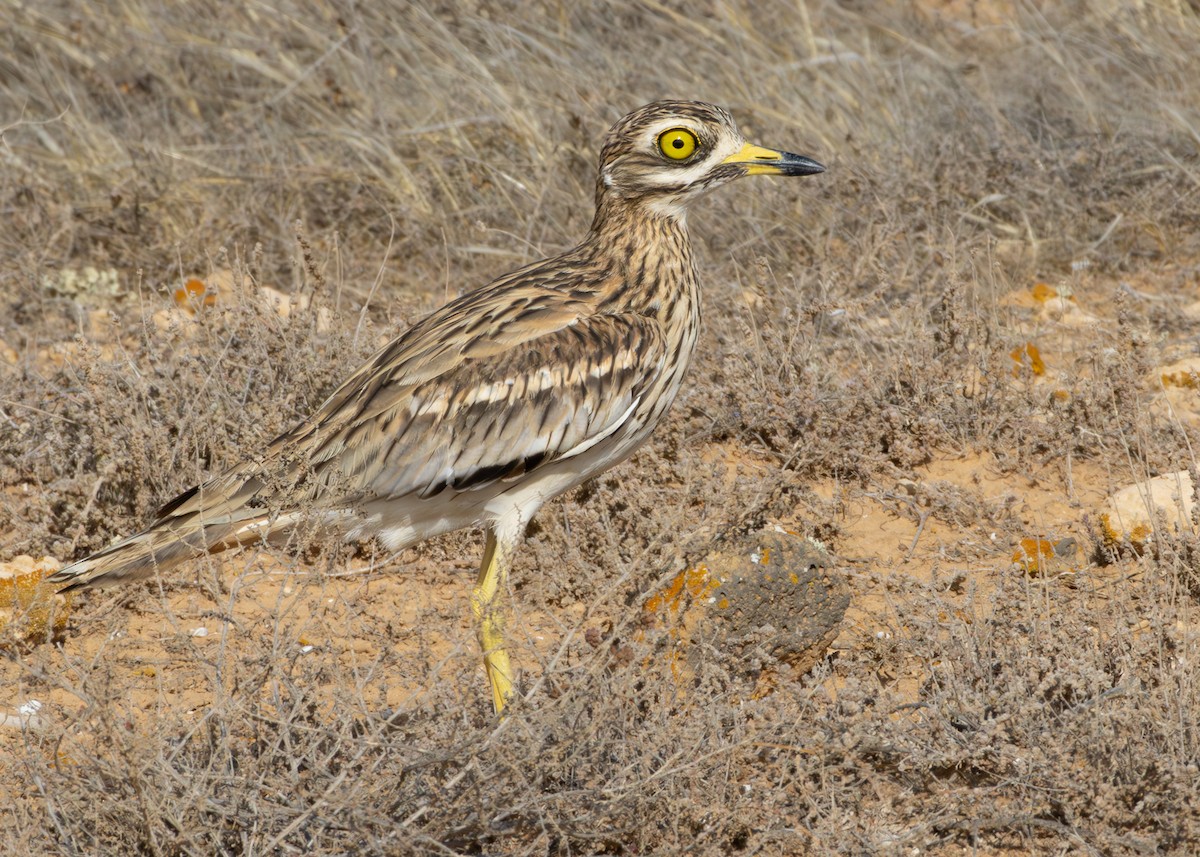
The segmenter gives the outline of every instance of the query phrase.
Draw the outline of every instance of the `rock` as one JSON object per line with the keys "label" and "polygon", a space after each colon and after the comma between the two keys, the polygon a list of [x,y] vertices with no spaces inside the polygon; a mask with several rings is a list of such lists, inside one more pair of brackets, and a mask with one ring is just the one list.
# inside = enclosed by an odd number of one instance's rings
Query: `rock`
{"label": "rock", "polygon": [[1101,319],[1081,308],[1070,287],[1065,284],[1053,286],[1044,282],[1038,282],[1028,289],[1023,289],[1009,295],[1003,300],[1006,305],[1020,306],[1032,310],[1035,317],[1041,320],[1069,327],[1084,328],[1100,323]]}
{"label": "rock", "polygon": [[177,306],[190,314],[194,315],[196,311],[206,307],[215,306],[219,294],[217,290],[208,288],[204,282],[196,278],[190,278],[181,286],[175,289],[173,293],[173,298]]}
{"label": "rock", "polygon": [[1012,560],[1015,567],[1032,576],[1044,577],[1073,575],[1079,573],[1079,547],[1076,539],[1072,537],[1052,541],[1044,538],[1027,537],[1020,539],[1012,555]]}
{"label": "rock", "polygon": [[243,272],[229,269],[219,269],[202,278],[190,277],[172,291],[174,302],[179,308],[192,315],[211,307],[222,306],[228,308],[237,305],[241,297],[252,293],[252,282],[250,277]]}
{"label": "rock", "polygon": [[1152,542],[1156,527],[1164,526],[1172,533],[1195,532],[1192,515],[1195,498],[1192,481],[1187,470],[1160,476],[1128,486],[1107,497],[1099,517],[1103,539],[1108,546],[1115,547],[1128,543],[1139,551]]}
{"label": "rock", "polygon": [[52,639],[61,637],[66,627],[70,609],[70,596],[56,593],[53,587],[42,582],[44,578],[62,566],[55,558],[46,556],[38,561],[27,555],[20,555],[7,562],[0,563],[0,648],[27,647]]}
{"label": "rock", "polygon": [[308,295],[296,296],[280,291],[270,286],[260,286],[258,290],[261,297],[265,299],[267,305],[272,307],[281,318],[289,318],[294,310],[306,310],[309,304]]}
{"label": "rock", "polygon": [[1101,325],[1103,321],[1098,317],[1081,309],[1076,303],[1059,302],[1048,302],[1043,311],[1043,317],[1048,320],[1067,327],[1083,329]]}
{"label": "rock", "polygon": [[[309,310],[311,300],[310,296],[306,295],[297,296],[282,292],[269,286],[261,286],[258,293],[274,311],[282,318],[289,319],[294,312]],[[327,332],[332,326],[332,313],[327,307],[318,306],[316,310],[316,328],[318,332]]]}
{"label": "rock", "polygon": [[1149,386],[1160,393],[1149,405],[1151,413],[1193,426],[1200,424],[1200,357],[1189,357],[1155,368],[1149,380]]}
{"label": "rock", "polygon": [[754,696],[767,694],[782,680],[797,679],[819,663],[837,634],[850,601],[849,589],[842,575],[833,569],[834,562],[821,544],[786,532],[762,531],[708,557],[698,566],[680,573],[666,589],[646,600],[645,611],[666,623],[674,647],[669,656],[677,675],[692,674],[706,651],[716,651],[731,673],[755,682]]}
{"label": "rock", "polygon": [[43,730],[47,725],[43,717],[39,716],[38,712],[44,707],[39,700],[29,699],[12,710],[0,710],[0,728],[14,730],[23,732]]}
{"label": "rock", "polygon": [[79,269],[64,269],[43,275],[41,282],[42,288],[51,294],[76,298],[108,298],[120,296],[125,291],[120,281],[119,273],[114,269],[99,269],[89,266]]}
{"label": "rock", "polygon": [[1160,382],[1164,389],[1176,389],[1189,390],[1195,393],[1200,390],[1200,357],[1189,357],[1155,369],[1153,381],[1156,387]]}
{"label": "rock", "polygon": [[1029,375],[1038,378],[1045,376],[1047,367],[1038,347],[1030,341],[1021,346],[1017,347],[1010,352],[1010,356],[1015,365],[1012,371],[1013,376],[1018,378]]}

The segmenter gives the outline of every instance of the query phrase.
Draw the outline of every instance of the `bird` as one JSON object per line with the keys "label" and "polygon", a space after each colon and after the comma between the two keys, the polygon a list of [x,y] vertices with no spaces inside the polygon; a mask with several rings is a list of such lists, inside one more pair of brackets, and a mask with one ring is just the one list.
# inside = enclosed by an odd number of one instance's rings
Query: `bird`
{"label": "bird", "polygon": [[394,551],[451,530],[482,526],[487,537],[471,603],[494,713],[501,714],[514,698],[514,672],[505,644],[507,577],[530,520],[546,502],[626,459],[646,441],[675,400],[696,347],[701,323],[700,282],[687,227],[688,205],[717,186],[751,175],[808,176],[826,169],[814,159],[747,143],[726,109],[699,101],[656,101],[633,111],[610,127],[600,149],[593,221],[583,242],[557,257],[536,261],[456,298],[394,337],[347,378],[310,416],[249,457],[167,502],[147,528],[62,568],[48,579],[64,591],[106,586],[152,577],[194,557],[264,540],[276,541],[313,520],[351,540],[374,536]]}

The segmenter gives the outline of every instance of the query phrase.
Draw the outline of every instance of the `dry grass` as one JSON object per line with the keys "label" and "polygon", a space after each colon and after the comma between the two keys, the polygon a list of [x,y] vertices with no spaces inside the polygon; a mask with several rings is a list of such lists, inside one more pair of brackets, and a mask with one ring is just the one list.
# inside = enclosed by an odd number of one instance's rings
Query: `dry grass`
{"label": "dry grass", "polygon": [[[0,553],[77,557],[144,522],[156,505],[291,425],[380,340],[447,298],[528,260],[566,248],[587,229],[598,137],[619,114],[660,96],[699,98],[730,106],[752,140],[814,155],[831,170],[806,182],[747,182],[695,211],[692,225],[706,273],[706,333],[690,384],[650,450],[542,513],[516,571],[517,651],[532,696],[499,725],[487,713],[464,601],[475,536],[460,533],[397,557],[317,543],[205,565],[154,585],[81,599],[67,641],[8,656],[4,705],[42,699],[41,729],[3,733],[3,853],[613,854],[972,853],[1188,854],[1200,849],[1197,541],[1186,533],[1139,557],[1129,550],[1056,578],[1013,573],[1008,544],[1057,529],[1086,541],[1095,496],[1142,477],[1193,466],[1199,421],[1159,407],[1147,373],[1193,350],[1198,323],[1183,310],[1200,295],[1200,15],[1186,3],[667,4],[119,2],[8,4],[0,54],[0,205]],[[834,653],[806,679],[757,700],[720,651],[709,652],[693,687],[679,688],[638,626],[641,596],[721,539],[774,522],[823,538],[849,562],[856,607]],[[232,269],[237,286],[193,320],[157,323],[186,278]],[[1075,328],[1033,315],[1010,299],[1040,280],[1067,287],[1096,322]],[[259,284],[313,299],[285,320],[254,295]],[[70,285],[63,271],[116,271],[116,283]],[[1026,345],[1034,340],[1053,377],[1035,375]]]}

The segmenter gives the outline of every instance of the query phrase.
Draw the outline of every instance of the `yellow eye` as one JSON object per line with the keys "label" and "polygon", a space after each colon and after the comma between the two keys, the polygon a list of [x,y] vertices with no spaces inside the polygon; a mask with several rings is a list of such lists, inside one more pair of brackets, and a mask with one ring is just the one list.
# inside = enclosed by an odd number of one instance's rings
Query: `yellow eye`
{"label": "yellow eye", "polygon": [[694,153],[697,146],[697,137],[691,132],[681,127],[664,131],[658,138],[658,145],[661,152],[667,157],[674,160],[683,160],[689,157]]}

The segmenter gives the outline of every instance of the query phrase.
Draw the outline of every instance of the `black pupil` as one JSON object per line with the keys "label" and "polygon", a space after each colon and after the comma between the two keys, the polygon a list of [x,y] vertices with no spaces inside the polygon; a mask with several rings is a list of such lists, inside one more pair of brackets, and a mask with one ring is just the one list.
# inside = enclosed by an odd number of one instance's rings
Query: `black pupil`
{"label": "black pupil", "polygon": [[685,145],[682,138],[677,138],[672,141],[672,146],[676,149],[682,149]]}

